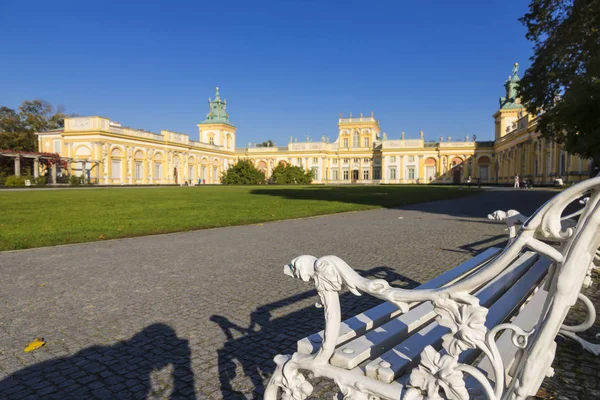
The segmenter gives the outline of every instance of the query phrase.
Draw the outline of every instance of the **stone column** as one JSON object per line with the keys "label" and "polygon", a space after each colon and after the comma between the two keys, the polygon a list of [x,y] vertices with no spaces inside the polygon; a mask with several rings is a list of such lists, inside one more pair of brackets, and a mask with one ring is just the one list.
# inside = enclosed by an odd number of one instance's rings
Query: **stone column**
{"label": "stone column", "polygon": [[[359,158],[359,165],[358,163],[359,174],[358,181],[362,181],[365,179],[363,179],[364,177],[362,167],[363,162],[363,158]],[[359,140],[359,145],[360,143],[360,138]]]}
{"label": "stone column", "polygon": [[87,180],[86,165],[86,160],[82,160],[81,163],[81,176],[84,177],[84,180]]}
{"label": "stone column", "polygon": [[405,167],[404,160],[405,156],[404,155],[400,155],[399,158],[399,165],[398,178],[400,183],[405,183]]}
{"label": "stone column", "polygon": [[34,165],[33,170],[34,178],[38,178],[39,176],[39,158],[35,158],[34,161]]}
{"label": "stone column", "polygon": [[57,166],[54,162],[51,167],[51,176],[52,182],[50,183],[56,184],[57,182]]}
{"label": "stone column", "polygon": [[113,161],[111,160],[112,156],[110,151],[110,147],[106,145],[105,145],[107,151],[105,155],[103,152],[105,161],[104,164],[104,176],[105,184],[109,184],[110,183],[109,164]]}
{"label": "stone column", "polygon": [[19,176],[21,175],[20,166],[21,168],[20,158],[18,155],[14,158],[14,164],[15,176]]}

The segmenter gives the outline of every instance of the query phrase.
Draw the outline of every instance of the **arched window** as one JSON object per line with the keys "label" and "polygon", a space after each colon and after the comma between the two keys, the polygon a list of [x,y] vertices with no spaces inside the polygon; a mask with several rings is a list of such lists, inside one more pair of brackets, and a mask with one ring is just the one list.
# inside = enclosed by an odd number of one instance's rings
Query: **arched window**
{"label": "arched window", "polygon": [[354,132],[353,139],[353,147],[360,147],[359,137],[359,133],[358,132]]}

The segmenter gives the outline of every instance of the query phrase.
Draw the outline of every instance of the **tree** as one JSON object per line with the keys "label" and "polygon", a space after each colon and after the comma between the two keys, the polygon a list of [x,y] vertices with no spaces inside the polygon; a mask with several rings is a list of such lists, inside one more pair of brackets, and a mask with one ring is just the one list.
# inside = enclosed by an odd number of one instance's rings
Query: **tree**
{"label": "tree", "polygon": [[268,140],[256,145],[256,147],[275,147],[275,142],[272,141],[272,140]]}
{"label": "tree", "polygon": [[266,181],[265,174],[256,168],[250,160],[246,159],[240,159],[237,163],[228,169],[223,175],[221,179],[221,183],[226,184],[264,184]]}
{"label": "tree", "polygon": [[528,112],[539,115],[538,129],[543,137],[564,145],[565,151],[585,158],[594,157],[597,165],[600,161],[600,0],[531,0],[528,13],[519,20],[527,27],[526,37],[534,43],[534,54],[531,58],[532,64],[519,83],[518,93]]}
{"label": "tree", "polygon": [[274,168],[272,175],[273,183],[280,184],[311,184],[313,177],[312,171],[306,171],[300,167],[291,165],[286,165],[280,164]]}
{"label": "tree", "polygon": [[18,107],[18,112],[5,106],[0,107],[0,149],[20,151],[37,151],[37,138],[34,132],[39,132],[59,128],[64,126],[64,121],[65,115],[61,106],[55,109],[48,103],[42,100],[35,100],[31,101],[25,101]]}

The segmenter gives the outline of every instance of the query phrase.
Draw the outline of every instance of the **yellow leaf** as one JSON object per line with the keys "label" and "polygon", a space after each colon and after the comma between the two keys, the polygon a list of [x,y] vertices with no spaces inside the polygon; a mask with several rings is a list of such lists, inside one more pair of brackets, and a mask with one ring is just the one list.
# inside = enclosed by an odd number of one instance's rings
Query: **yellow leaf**
{"label": "yellow leaf", "polygon": [[263,223],[259,223],[259,224],[256,225],[258,226],[263,226]]}
{"label": "yellow leaf", "polygon": [[105,237],[105,236],[101,234],[101,235],[98,236],[98,239],[104,239]]}
{"label": "yellow leaf", "polygon": [[43,338],[36,338],[25,347],[24,352],[30,352],[35,350],[45,345],[46,343]]}
{"label": "yellow leaf", "polygon": [[40,287],[42,287],[46,285],[46,283],[43,283],[39,284]]}

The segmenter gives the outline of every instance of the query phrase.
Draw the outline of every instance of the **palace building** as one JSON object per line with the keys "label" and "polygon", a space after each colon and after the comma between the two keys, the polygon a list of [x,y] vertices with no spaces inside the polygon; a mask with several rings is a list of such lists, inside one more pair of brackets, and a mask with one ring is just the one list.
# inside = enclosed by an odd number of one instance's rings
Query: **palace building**
{"label": "palace building", "polygon": [[55,153],[68,160],[69,174],[85,175],[91,182],[103,185],[127,185],[220,183],[221,175],[239,159],[248,158],[269,177],[274,167],[281,163],[294,165],[313,171],[315,184],[377,183],[404,184],[460,183],[471,177],[473,182],[480,179],[482,184],[511,184],[515,174],[536,184],[552,184],[558,176],[566,183],[577,182],[589,176],[590,160],[567,154],[559,145],[541,138],[536,129],[536,117],[528,114],[516,96],[516,88],[519,81],[517,63],[512,74],[505,84],[505,96],[500,98],[499,108],[493,116],[495,123],[495,136],[493,141],[475,141],[476,137],[446,138],[440,137],[438,141],[425,141],[422,131],[417,138],[406,138],[404,132],[394,139],[382,132],[374,114],[343,117],[339,115],[337,139],[331,142],[325,137],[318,141],[299,142],[291,137],[288,146],[236,148],[236,128],[230,121],[226,109],[226,101],[221,99],[218,87],[214,100],[209,99],[209,112],[204,120],[198,124],[199,141],[190,140],[188,135],[166,130],[156,133],[125,127],[118,123],[99,116],[67,118],[63,129],[37,133],[40,152]]}

